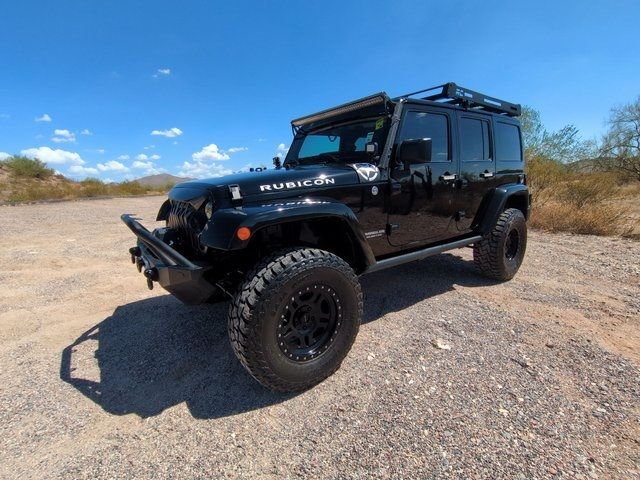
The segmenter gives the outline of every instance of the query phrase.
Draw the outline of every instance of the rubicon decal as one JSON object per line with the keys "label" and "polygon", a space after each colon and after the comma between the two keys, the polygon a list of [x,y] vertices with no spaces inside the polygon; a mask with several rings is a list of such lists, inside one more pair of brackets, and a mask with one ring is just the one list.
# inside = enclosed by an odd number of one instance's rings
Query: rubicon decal
{"label": "rubicon decal", "polygon": [[335,184],[335,179],[328,177],[317,177],[319,178],[296,181],[292,181],[263,185],[259,187],[261,192],[270,191],[274,191],[286,189],[302,188],[309,187],[330,185]]}
{"label": "rubicon decal", "polygon": [[351,165],[356,171],[362,181],[369,182],[375,181],[379,175],[379,170],[377,166],[371,164],[365,163],[357,163]]}

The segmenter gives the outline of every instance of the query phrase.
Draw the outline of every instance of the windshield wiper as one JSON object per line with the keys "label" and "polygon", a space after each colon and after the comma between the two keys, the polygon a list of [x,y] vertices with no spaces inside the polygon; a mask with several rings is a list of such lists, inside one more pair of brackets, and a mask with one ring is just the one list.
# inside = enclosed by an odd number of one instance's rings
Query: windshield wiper
{"label": "windshield wiper", "polygon": [[334,163],[339,163],[342,161],[338,155],[326,152],[318,155],[317,154],[317,158],[326,157],[327,157],[332,160],[333,160]]}

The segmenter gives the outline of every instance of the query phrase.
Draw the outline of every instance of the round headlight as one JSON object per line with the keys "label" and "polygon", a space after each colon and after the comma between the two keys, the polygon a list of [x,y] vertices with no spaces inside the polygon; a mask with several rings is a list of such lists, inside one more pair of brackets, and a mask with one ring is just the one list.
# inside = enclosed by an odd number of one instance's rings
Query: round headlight
{"label": "round headlight", "polygon": [[210,219],[213,213],[213,202],[211,201],[209,201],[205,206],[204,210],[206,215],[207,219]]}

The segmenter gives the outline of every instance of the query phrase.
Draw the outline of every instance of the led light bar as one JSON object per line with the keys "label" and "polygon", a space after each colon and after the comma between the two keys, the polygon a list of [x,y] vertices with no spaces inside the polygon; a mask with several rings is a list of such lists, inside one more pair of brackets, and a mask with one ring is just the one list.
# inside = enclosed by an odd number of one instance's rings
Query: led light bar
{"label": "led light bar", "polygon": [[385,92],[381,92],[352,102],[347,103],[306,116],[291,121],[292,127],[298,127],[319,121],[330,117],[347,113],[368,107],[378,104],[383,104],[391,100]]}

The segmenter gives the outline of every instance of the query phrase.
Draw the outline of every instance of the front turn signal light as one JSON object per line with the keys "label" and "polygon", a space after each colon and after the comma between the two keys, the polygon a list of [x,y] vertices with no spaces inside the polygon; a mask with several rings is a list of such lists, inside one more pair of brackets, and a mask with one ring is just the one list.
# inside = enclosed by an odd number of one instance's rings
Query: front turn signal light
{"label": "front turn signal light", "polygon": [[251,230],[247,227],[241,227],[236,231],[236,235],[239,240],[244,241],[248,240],[250,238],[251,234]]}

